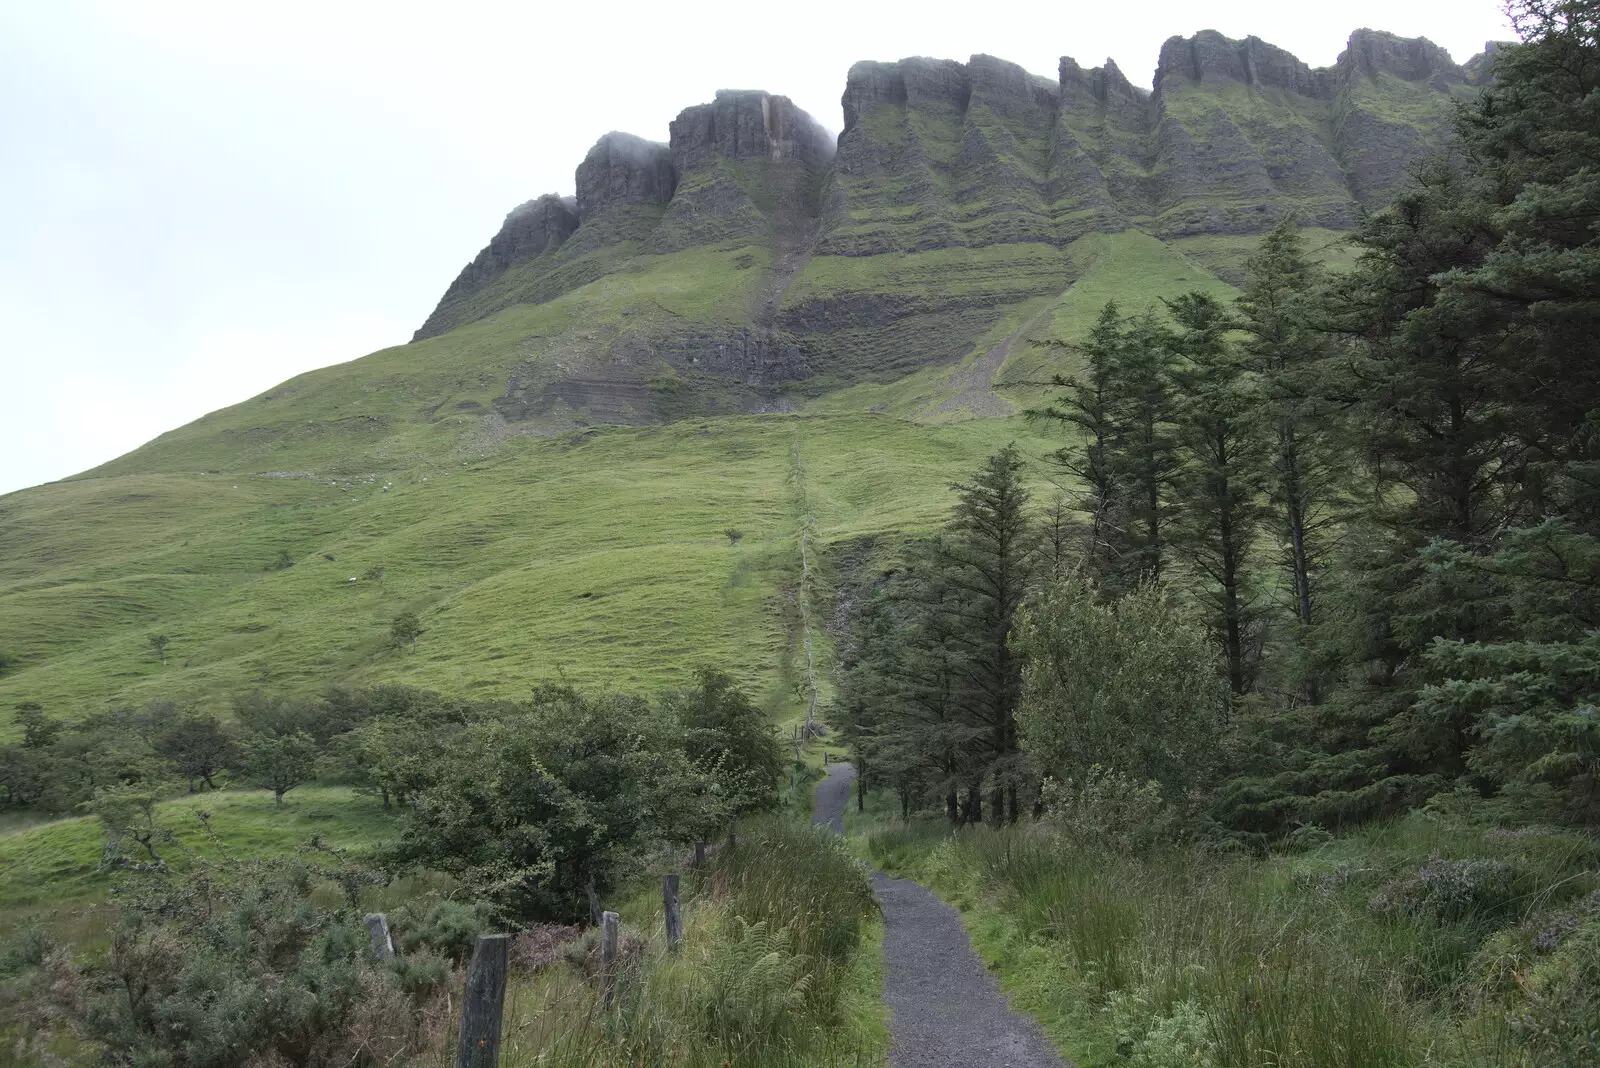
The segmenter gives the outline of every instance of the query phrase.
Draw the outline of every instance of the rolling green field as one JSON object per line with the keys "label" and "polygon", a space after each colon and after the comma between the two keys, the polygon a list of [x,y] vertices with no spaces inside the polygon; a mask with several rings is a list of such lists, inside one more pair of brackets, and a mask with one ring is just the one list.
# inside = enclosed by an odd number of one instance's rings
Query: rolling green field
{"label": "rolling green field", "polygon": [[[289,794],[282,806],[276,805],[269,791],[228,791],[191,795],[162,803],[160,820],[182,843],[160,848],[172,868],[182,870],[198,860],[243,859],[291,854],[315,836],[329,849],[363,849],[385,842],[397,832],[397,824],[375,798],[360,795],[347,788],[306,786]],[[77,817],[0,834],[0,908],[10,910],[73,905],[102,898],[118,877],[117,873],[97,872],[101,848],[101,827],[96,817]],[[204,826],[197,813],[207,814]]]}
{"label": "rolling green field", "polygon": [[[801,708],[800,525],[808,522],[814,559],[805,602],[816,609],[820,684],[826,689],[831,560],[865,538],[887,547],[943,522],[952,499],[949,486],[1010,440],[1021,445],[1040,495],[1054,495],[1047,455],[1063,443],[1059,429],[1029,421],[1023,413],[1050,397],[1049,376],[1072,369],[1071,356],[1037,341],[1080,338],[1108,298],[1133,311],[1192,288],[1231,293],[1203,264],[1243,260],[1243,238],[1175,245],[1132,231],[1085,237],[1067,247],[1060,292],[999,305],[963,360],[802,399],[786,413],[692,417],[664,424],[557,429],[546,423],[509,423],[486,410],[519,355],[583,333],[600,329],[649,291],[684,314],[710,315],[743,272],[727,254],[692,251],[661,257],[538,306],[519,306],[441,336],[307,374],[186,426],[82,476],[0,497],[0,648],[21,661],[0,683],[0,739],[14,734],[10,708],[31,699],[61,718],[159,698],[225,713],[241,693],[314,693],[332,686],[397,682],[468,696],[515,697],[541,679],[644,692],[679,682],[706,661],[736,672],[780,719]],[[966,270],[979,280],[1011,265],[1019,253],[956,249],[875,259],[885,289]],[[865,265],[827,256],[795,286],[866,285]],[[401,611],[416,611],[425,630],[414,649],[391,648],[388,623]],[[171,637],[165,666],[148,642],[157,633]],[[1345,255],[1332,234],[1318,234],[1331,262]]]}

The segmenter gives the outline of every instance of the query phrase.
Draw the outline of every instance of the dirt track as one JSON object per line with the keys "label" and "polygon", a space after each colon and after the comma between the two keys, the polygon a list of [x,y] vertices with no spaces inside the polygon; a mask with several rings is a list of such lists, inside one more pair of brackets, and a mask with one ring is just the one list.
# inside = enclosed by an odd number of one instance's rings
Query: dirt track
{"label": "dirt track", "polygon": [[[890,1008],[891,1068],[1067,1068],[1033,1020],[1010,1009],[997,984],[974,953],[957,913],[920,884],[875,873],[872,882],[881,904],[884,922],[885,1001]],[[840,834],[855,772],[853,765],[831,765],[828,778],[818,785],[814,796],[813,824],[827,824]]]}

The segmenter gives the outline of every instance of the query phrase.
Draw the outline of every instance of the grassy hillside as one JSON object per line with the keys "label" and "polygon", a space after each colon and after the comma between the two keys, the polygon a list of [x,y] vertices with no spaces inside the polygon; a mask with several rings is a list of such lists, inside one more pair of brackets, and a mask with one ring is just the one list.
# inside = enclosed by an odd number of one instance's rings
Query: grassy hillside
{"label": "grassy hillside", "polygon": [[[0,497],[0,648],[21,658],[21,668],[0,680],[0,737],[11,734],[10,707],[27,699],[69,718],[116,703],[168,698],[221,710],[250,688],[287,693],[391,681],[480,696],[511,696],[548,677],[647,691],[682,680],[697,661],[734,669],[778,713],[799,707],[799,524],[807,515],[820,558],[869,534],[892,540],[942,523],[950,502],[948,484],[1011,439],[1038,458],[1060,445],[1055,432],[1019,414],[1049,394],[1043,383],[1072,362],[1037,339],[1080,337],[1107,298],[1131,310],[1194,287],[1230,294],[1204,264],[1240,260],[1248,249],[1234,238],[1186,248],[1132,231],[1079,239],[1060,254],[1061,289],[1020,301],[1008,293],[962,361],[800,400],[798,412],[694,418],[658,425],[555,429],[538,421],[508,422],[490,408],[521,352],[592,330],[647,302],[711,308],[739,274],[721,254],[661,256],[653,272],[605,279],[544,305],[517,307],[449,334],[308,374],[197,421],[81,477]],[[855,262],[837,256],[813,261],[795,286],[915,287],[1004,275],[994,249],[951,249]],[[415,650],[389,647],[388,622],[405,610],[418,612],[425,630]],[[155,633],[172,638],[165,667],[148,644]],[[826,565],[807,596],[826,599]],[[1033,470],[1042,492],[1052,492],[1043,463]]]}
{"label": "grassy hillside", "polygon": [[[167,858],[177,871],[188,867],[191,856],[212,861],[225,857],[243,859],[291,854],[315,835],[330,849],[366,848],[383,843],[397,834],[397,822],[382,810],[377,800],[340,787],[305,787],[290,793],[285,805],[276,805],[270,791],[232,791],[192,795],[161,804],[160,822],[178,835],[183,845],[166,848]],[[0,927],[5,926],[5,915],[44,906],[59,906],[101,900],[120,876],[96,871],[100,860],[101,830],[97,817],[78,817],[14,831],[0,831]],[[206,813],[206,828],[196,814]]]}

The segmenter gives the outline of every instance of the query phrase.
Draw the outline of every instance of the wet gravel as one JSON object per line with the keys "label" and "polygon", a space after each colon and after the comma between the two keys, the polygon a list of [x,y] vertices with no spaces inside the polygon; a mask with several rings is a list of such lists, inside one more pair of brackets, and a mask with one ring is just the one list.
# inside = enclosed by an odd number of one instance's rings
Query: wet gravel
{"label": "wet gravel", "polygon": [[[998,985],[972,949],[958,914],[920,884],[875,873],[872,884],[881,904],[884,923],[885,1001],[890,1008],[891,1068],[1067,1068],[1032,1019],[1009,1008]],[[842,834],[843,813],[856,772],[850,764],[830,765],[828,778],[818,785],[814,798],[813,824],[826,824]]]}

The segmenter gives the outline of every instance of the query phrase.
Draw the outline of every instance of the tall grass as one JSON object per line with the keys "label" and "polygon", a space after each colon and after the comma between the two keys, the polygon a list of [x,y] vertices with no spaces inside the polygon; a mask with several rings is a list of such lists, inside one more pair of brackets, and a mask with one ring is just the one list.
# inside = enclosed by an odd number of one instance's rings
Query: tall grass
{"label": "tall grass", "polygon": [[604,1007],[594,974],[577,961],[547,968],[512,991],[504,1065],[579,1068],[626,1065],[823,1067],[879,1065],[887,1044],[878,999],[875,904],[864,870],[837,839],[788,821],[774,820],[749,827],[735,846],[721,848],[686,898],[685,941],[680,953],[667,953],[656,919],[644,910],[644,898],[635,904],[632,926],[648,932],[648,941],[627,951],[611,1008]]}
{"label": "tall grass", "polygon": [[[1303,853],[1264,860],[1190,848],[1131,857],[1072,847],[1043,828],[969,831],[953,836],[926,827],[879,832],[867,844],[878,864],[908,871],[979,907],[974,927],[982,947],[1010,977],[1021,1001],[1051,1021],[1081,1064],[1209,1065],[1245,1068],[1387,1068],[1414,1065],[1560,1065],[1529,1027],[1516,1025],[1519,983],[1568,951],[1541,930],[1600,924],[1594,897],[1600,848],[1584,837],[1547,833],[1497,835],[1415,819]],[[1580,996],[1552,1008],[1555,1016],[1577,1020],[1596,1005]],[[1489,979],[1508,969],[1518,977],[1494,989]]]}

